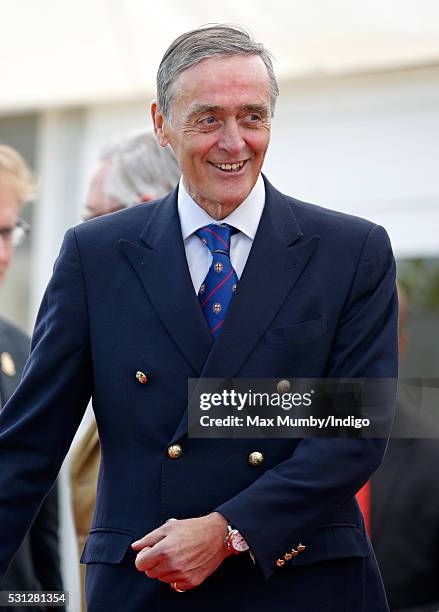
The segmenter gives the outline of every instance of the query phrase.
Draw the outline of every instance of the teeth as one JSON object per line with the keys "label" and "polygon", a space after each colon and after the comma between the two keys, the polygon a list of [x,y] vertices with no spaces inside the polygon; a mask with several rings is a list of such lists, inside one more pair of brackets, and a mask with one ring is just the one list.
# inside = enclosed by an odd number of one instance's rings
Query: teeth
{"label": "teeth", "polygon": [[230,164],[223,164],[225,163],[218,164],[214,164],[216,167],[222,170],[229,171],[235,171],[239,170],[243,166],[245,162],[243,161],[241,162]]}

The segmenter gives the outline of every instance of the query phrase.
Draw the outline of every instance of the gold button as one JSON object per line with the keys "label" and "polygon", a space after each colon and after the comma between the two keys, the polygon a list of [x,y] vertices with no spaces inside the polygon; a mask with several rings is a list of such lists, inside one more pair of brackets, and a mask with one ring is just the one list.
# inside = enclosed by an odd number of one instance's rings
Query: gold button
{"label": "gold button", "polygon": [[291,386],[288,380],[280,380],[277,385],[277,389],[278,393],[282,394],[286,393],[290,391]]}
{"label": "gold button", "polygon": [[294,556],[290,553],[286,553],[284,556],[285,561],[288,561]]}
{"label": "gold button", "polygon": [[264,457],[262,453],[258,451],[254,451],[249,454],[248,460],[250,465],[254,467],[257,467],[263,463],[264,459]]}
{"label": "gold button", "polygon": [[299,551],[294,549],[294,547],[291,551],[291,553],[290,553],[292,556],[293,557],[297,556],[299,553]]}
{"label": "gold button", "polygon": [[182,446],[179,444],[174,444],[170,446],[169,445],[167,452],[168,456],[172,459],[176,459],[180,457],[183,451]]}
{"label": "gold button", "polygon": [[283,559],[279,559],[276,561],[276,565],[279,567],[281,567],[285,564],[285,560]]}
{"label": "gold button", "polygon": [[304,546],[304,545],[300,543],[297,547],[298,552],[303,552],[301,551],[305,550],[306,546]]}
{"label": "gold button", "polygon": [[137,381],[141,384],[146,384],[148,381],[148,376],[144,373],[140,371],[137,371],[135,376],[136,376]]}

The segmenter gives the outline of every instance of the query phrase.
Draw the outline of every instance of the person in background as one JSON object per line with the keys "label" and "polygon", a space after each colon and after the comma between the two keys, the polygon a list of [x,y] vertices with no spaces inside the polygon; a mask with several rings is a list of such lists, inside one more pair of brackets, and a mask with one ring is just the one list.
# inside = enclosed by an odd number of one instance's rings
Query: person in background
{"label": "person in background", "polygon": [[[141,201],[146,202],[162,196],[175,187],[180,177],[180,172],[175,156],[170,147],[160,148],[152,131],[142,130],[105,147],[101,155],[100,162],[90,182],[83,219],[87,220],[119,210]],[[79,553],[81,553],[90,530],[95,503],[97,480],[100,461],[100,450],[98,433],[95,420],[90,412],[89,423],[73,450],[70,461],[71,489],[74,520],[77,536]],[[81,575],[83,608],[85,611],[85,566],[81,564]]]}
{"label": "person in background", "polygon": [[108,144],[102,151],[99,164],[90,182],[83,219],[87,220],[120,210],[131,205],[156,199],[172,190],[178,182],[180,176],[180,172],[176,158],[170,147],[160,147],[156,140],[153,131],[143,130],[131,134],[120,140]]}
{"label": "person in background", "polygon": [[[46,498],[21,546],[1,584],[1,590],[9,591],[26,590],[63,590],[60,568],[58,533],[58,506],[57,487],[55,486]],[[6,274],[11,263],[15,248],[21,244],[29,229],[28,224],[18,216],[24,203],[33,199],[35,191],[35,183],[27,164],[18,152],[6,145],[0,145],[0,284],[4,281]],[[0,411],[14,391],[18,384],[29,352],[29,338],[12,324],[0,317]],[[14,610],[28,610],[17,605]],[[0,610],[11,610],[11,608],[0,607]],[[38,610],[47,610],[41,606]],[[3,497],[0,493],[0,504]]]}

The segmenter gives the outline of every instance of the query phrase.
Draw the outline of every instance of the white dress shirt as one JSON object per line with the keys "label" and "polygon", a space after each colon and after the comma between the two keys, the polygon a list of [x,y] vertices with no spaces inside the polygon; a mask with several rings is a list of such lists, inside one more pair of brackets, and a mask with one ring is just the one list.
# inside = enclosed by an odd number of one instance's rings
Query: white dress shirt
{"label": "white dress shirt", "polygon": [[209,249],[205,246],[194,232],[202,227],[211,224],[227,223],[240,231],[231,236],[230,254],[232,266],[236,272],[238,279],[240,279],[249,255],[265,203],[265,186],[261,175],[259,175],[256,184],[245,200],[229,215],[220,221],[214,219],[192,199],[185,189],[182,179],[180,179],[178,194],[178,210],[187,261],[194,288],[197,295],[201,285],[205,278],[212,262],[212,255]]}

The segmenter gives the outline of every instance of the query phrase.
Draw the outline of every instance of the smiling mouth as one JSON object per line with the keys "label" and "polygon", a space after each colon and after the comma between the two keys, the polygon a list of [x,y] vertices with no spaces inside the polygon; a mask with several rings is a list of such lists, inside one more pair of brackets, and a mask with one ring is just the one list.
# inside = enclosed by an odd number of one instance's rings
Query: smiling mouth
{"label": "smiling mouth", "polygon": [[242,161],[233,163],[218,163],[208,162],[216,168],[224,172],[229,173],[239,172],[243,167],[246,164],[247,160]]}

